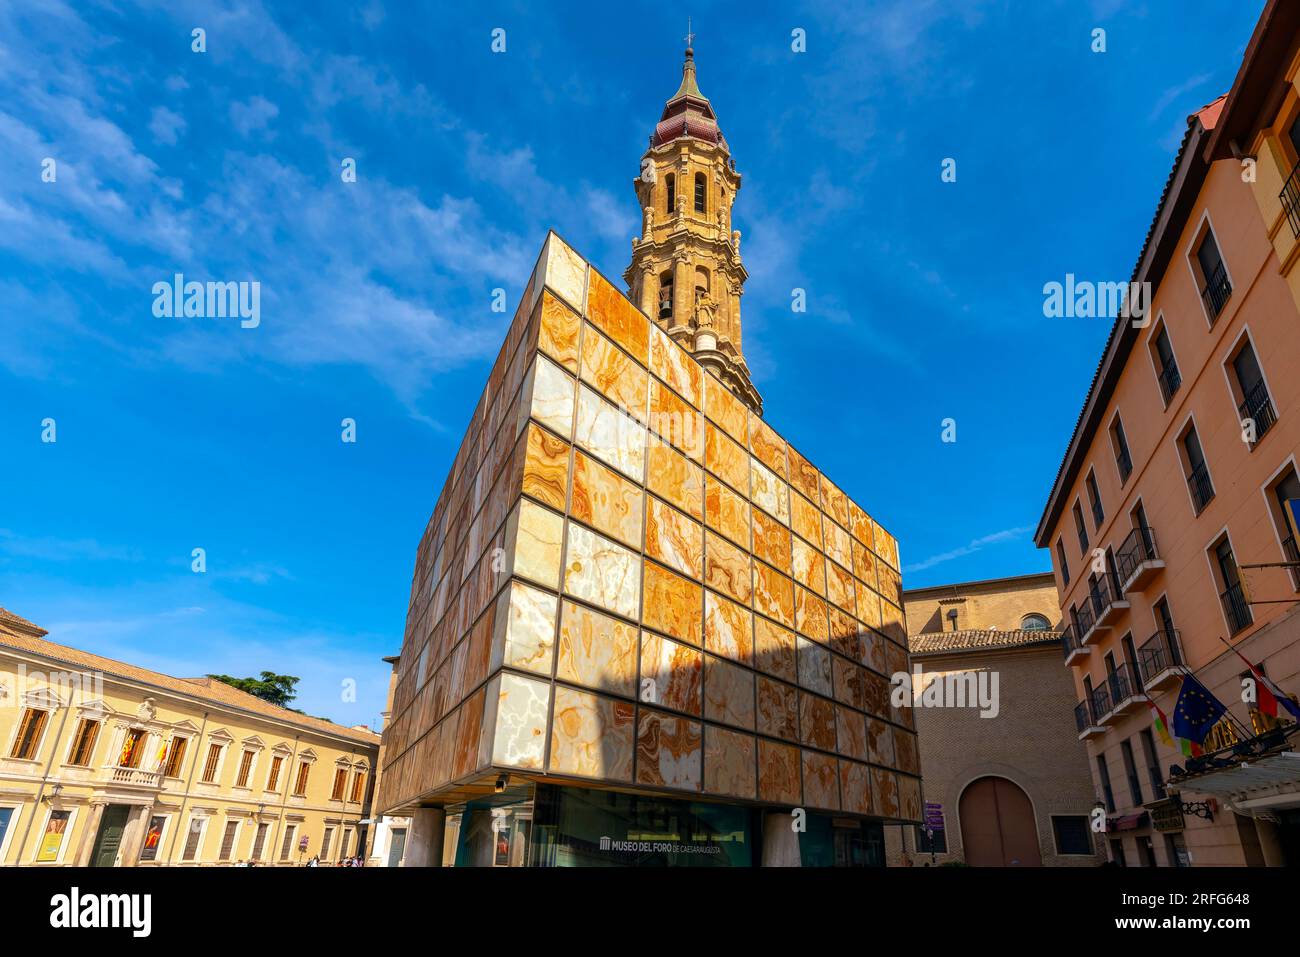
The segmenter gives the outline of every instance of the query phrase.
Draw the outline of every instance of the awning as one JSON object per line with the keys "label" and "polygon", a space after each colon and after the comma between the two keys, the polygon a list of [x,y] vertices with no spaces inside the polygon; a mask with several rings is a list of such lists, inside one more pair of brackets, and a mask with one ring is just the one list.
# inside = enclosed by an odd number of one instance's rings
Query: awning
{"label": "awning", "polygon": [[1141,812],[1107,819],[1107,832],[1136,830],[1146,826],[1149,816],[1147,812]]}
{"label": "awning", "polygon": [[1170,783],[1181,790],[1218,796],[1237,801],[1293,792],[1300,793],[1300,752],[1284,751],[1270,756],[1242,761],[1233,767],[1207,771],[1200,774],[1179,779]]}

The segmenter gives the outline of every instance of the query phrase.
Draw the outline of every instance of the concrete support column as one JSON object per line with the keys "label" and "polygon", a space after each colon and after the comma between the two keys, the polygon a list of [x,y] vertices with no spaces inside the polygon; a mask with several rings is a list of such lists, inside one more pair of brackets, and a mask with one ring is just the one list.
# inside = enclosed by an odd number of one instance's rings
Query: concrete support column
{"label": "concrete support column", "polygon": [[792,816],[787,813],[768,813],[763,816],[763,838],[761,867],[802,867],[798,835],[792,827]]}
{"label": "concrete support column", "polygon": [[73,861],[75,866],[84,867],[89,866],[90,858],[99,829],[104,809],[106,805],[101,802],[94,802],[89,807],[89,816],[81,831],[81,835]]}
{"label": "concrete support column", "polygon": [[1266,867],[1281,867],[1286,866],[1286,860],[1282,847],[1278,827],[1275,822],[1258,817],[1254,817],[1254,823]]}
{"label": "concrete support column", "polygon": [[412,814],[407,834],[404,867],[438,867],[442,865],[445,824],[445,811],[441,808],[419,808]]}
{"label": "concrete support column", "polygon": [[134,806],[131,810],[122,835],[119,857],[122,867],[135,867],[138,863],[147,827],[147,823],[152,808],[144,806]]}

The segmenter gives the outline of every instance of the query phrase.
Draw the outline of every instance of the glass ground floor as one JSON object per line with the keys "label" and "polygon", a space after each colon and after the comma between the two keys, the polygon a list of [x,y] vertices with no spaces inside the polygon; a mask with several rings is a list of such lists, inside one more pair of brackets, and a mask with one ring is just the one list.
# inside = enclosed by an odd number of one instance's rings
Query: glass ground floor
{"label": "glass ground floor", "polygon": [[829,867],[885,866],[883,829],[880,822],[811,811],[797,818],[790,810],[672,799],[607,790],[528,783],[489,797],[446,808],[443,860],[445,866],[612,867],[745,867],[771,865]]}

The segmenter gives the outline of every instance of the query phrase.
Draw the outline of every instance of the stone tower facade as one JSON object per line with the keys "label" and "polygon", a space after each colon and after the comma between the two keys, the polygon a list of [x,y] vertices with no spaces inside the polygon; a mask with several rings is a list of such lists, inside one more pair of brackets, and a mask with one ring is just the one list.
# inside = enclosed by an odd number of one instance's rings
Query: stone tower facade
{"label": "stone tower facade", "polygon": [[740,299],[747,274],[740,255],[740,231],[732,228],[731,207],[742,182],[711,105],[697,85],[693,50],[686,48],[681,85],[665,106],[633,184],[642,213],[642,234],[633,240],[631,262],[624,274],[632,299],[678,343],[684,347],[750,409],[762,415],[762,400],[752,381],[742,351]]}

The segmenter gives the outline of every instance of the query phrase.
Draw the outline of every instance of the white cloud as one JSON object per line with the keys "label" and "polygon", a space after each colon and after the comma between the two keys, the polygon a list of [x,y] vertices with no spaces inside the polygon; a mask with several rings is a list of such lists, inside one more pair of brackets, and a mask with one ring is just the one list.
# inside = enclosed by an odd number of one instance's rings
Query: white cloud
{"label": "white cloud", "polygon": [[152,112],[149,128],[156,140],[170,145],[176,143],[180,134],[184,132],[187,124],[183,116],[165,107],[156,107]]}
{"label": "white cloud", "polygon": [[267,129],[270,123],[279,113],[279,108],[261,95],[254,95],[246,102],[233,101],[230,107],[231,120],[236,129],[242,136],[247,137],[253,132]]}
{"label": "white cloud", "polygon": [[1024,526],[999,531],[971,540],[968,544],[927,558],[917,563],[906,566],[903,570],[905,574],[921,571],[946,562],[975,553],[991,545],[1017,540],[1033,531],[1033,526]]}

